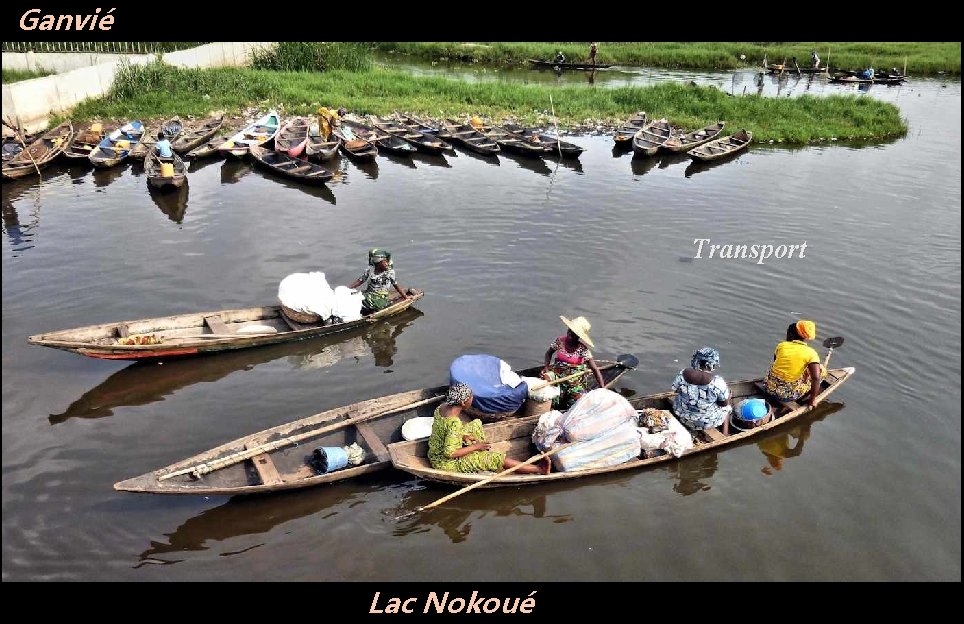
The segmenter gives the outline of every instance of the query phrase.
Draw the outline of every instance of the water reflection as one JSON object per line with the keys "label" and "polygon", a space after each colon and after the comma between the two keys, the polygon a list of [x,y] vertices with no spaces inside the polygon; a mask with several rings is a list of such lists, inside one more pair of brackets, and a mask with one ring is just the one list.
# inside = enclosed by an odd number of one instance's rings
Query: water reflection
{"label": "water reflection", "polygon": [[508,161],[515,163],[522,169],[528,170],[543,176],[549,176],[552,172],[552,170],[541,157],[537,157],[525,156],[507,153],[501,155]]}
{"label": "water reflection", "polygon": [[193,174],[198,172],[203,169],[215,164],[219,162],[219,158],[213,158],[196,159],[189,162],[189,167],[188,172]]}
{"label": "water reflection", "polygon": [[234,158],[226,158],[223,163],[220,171],[222,184],[233,184],[237,182],[252,171],[252,168],[242,160]]}
{"label": "water reflection", "polygon": [[634,176],[641,176],[653,169],[659,164],[659,156],[652,156],[654,157],[632,158],[631,161],[631,169]]}
{"label": "water reflection", "polygon": [[746,148],[735,154],[729,155],[714,161],[701,161],[693,160],[686,168],[684,172],[685,177],[689,178],[696,174],[707,171],[720,166],[731,163],[739,159],[743,155],[747,153]]}
{"label": "water reflection", "polygon": [[[454,544],[466,541],[472,528],[472,520],[488,516],[503,517],[529,517],[550,520],[557,523],[568,522],[573,518],[570,514],[553,515],[547,513],[546,497],[551,488],[554,492],[559,489],[540,486],[524,488],[499,488],[475,491],[470,497],[456,499],[420,513],[399,522],[393,533],[397,537],[426,532],[426,525],[437,525]],[[447,493],[434,488],[422,489],[411,489],[404,494],[400,506],[390,512],[397,518],[434,502]]]}
{"label": "water reflection", "polygon": [[410,169],[417,169],[417,166],[412,157],[412,153],[405,156],[383,152],[379,152],[379,156],[383,156],[388,160],[394,163]]}
{"label": "water reflection", "polygon": [[691,158],[684,153],[665,153],[659,156],[659,169],[665,169],[674,164],[690,162]]}
{"label": "water reflection", "polygon": [[260,175],[271,182],[280,184],[288,188],[296,189],[310,195],[321,199],[333,205],[336,205],[336,197],[329,184],[334,183],[334,181],[343,177],[340,172],[336,173],[336,177],[327,184],[318,185],[304,184],[292,179],[284,178],[276,174],[258,169],[255,175]]}
{"label": "water reflection", "polygon": [[[9,239],[13,251],[20,252],[32,248],[33,231],[39,224],[41,200],[40,195],[40,186],[35,185],[33,181],[17,181],[12,183],[4,182],[2,192],[2,229]],[[16,201],[28,208],[29,217],[27,223],[21,223],[17,208],[13,205]],[[28,190],[33,188],[33,197],[24,197]]]}
{"label": "water reflection", "polygon": [[371,180],[377,180],[379,173],[379,169],[377,161],[351,161],[351,165],[353,166],[365,174],[365,177]]}
{"label": "water reflection", "polygon": [[397,352],[396,340],[403,330],[424,314],[416,309],[410,308],[397,315],[371,325],[346,332],[307,340],[238,350],[167,361],[162,363],[137,362],[117,372],[70,404],[65,412],[48,416],[51,425],[64,422],[70,418],[100,418],[112,415],[114,409],[127,406],[140,406],[152,404],[186,387],[199,383],[215,382],[237,371],[249,371],[262,364],[285,357],[292,368],[321,368],[330,366],[347,357],[361,358],[370,351],[376,367],[387,368],[393,364],[393,357]]}
{"label": "water reflection", "polygon": [[460,144],[455,144],[460,153],[470,158],[496,166],[500,166],[500,155],[505,155],[505,152],[501,152],[491,155],[485,155],[469,150]]}
{"label": "water reflection", "polygon": [[697,454],[691,457],[672,462],[669,472],[675,479],[673,490],[683,496],[687,496],[700,492],[709,491],[711,487],[708,482],[718,469],[718,452],[709,451]]}
{"label": "water reflection", "polygon": [[412,155],[412,160],[416,162],[438,167],[446,168],[450,168],[453,166],[448,162],[447,157],[457,157],[457,153],[451,151],[444,154],[428,154],[421,152],[417,152]]}
{"label": "water reflection", "polygon": [[264,534],[276,527],[290,521],[316,514],[324,510],[362,499],[368,494],[365,489],[358,487],[359,480],[354,480],[352,488],[339,484],[328,487],[276,493],[268,496],[244,496],[231,498],[226,504],[205,511],[187,520],[172,532],[165,534],[166,541],[151,540],[149,548],[138,555],[139,562],[135,567],[146,565],[169,565],[178,563],[183,560],[175,557],[159,557],[163,555],[206,550],[212,546],[210,542],[221,542],[242,536]]}
{"label": "water reflection", "polygon": [[174,223],[181,224],[185,214],[188,202],[189,190],[189,180],[185,180],[184,184],[180,187],[166,190],[157,189],[148,184],[148,191],[151,198],[159,209]]}
{"label": "water reflection", "polygon": [[108,168],[94,168],[92,174],[94,185],[99,188],[106,187],[121,176],[128,167],[128,163],[122,162],[121,164]]}
{"label": "water reflection", "polygon": [[803,453],[805,441],[810,437],[812,425],[844,407],[844,403],[822,403],[812,412],[804,417],[800,421],[786,429],[778,428],[777,432],[757,441],[757,445],[767,460],[767,464],[760,471],[767,476],[772,476],[775,472],[783,469],[785,459],[799,456]]}

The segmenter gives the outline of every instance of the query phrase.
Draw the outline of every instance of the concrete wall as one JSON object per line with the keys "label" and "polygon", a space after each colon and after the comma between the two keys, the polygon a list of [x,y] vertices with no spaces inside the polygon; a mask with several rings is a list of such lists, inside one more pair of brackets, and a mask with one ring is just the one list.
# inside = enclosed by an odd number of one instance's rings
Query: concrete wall
{"label": "concrete wall", "polygon": [[[22,125],[27,132],[35,132],[46,127],[48,117],[52,114],[63,113],[85,99],[104,95],[110,89],[122,58],[133,64],[146,64],[154,59],[154,55],[128,55],[78,54],[82,57],[93,57],[103,61],[96,64],[72,69],[55,75],[2,85],[2,109],[4,118],[13,123]],[[265,42],[210,43],[196,48],[163,54],[164,63],[182,67],[199,67],[240,66],[247,63],[252,50],[272,44]],[[32,62],[49,69],[45,57],[61,57],[67,55],[57,54],[13,53],[20,56],[33,55]],[[3,53],[3,66],[7,67],[8,53]]]}
{"label": "concrete wall", "polygon": [[23,53],[11,52],[2,52],[2,66],[6,69],[25,70],[32,71],[45,70],[60,73],[79,68],[121,60],[129,57],[142,55],[94,53],[37,53],[32,51]]}

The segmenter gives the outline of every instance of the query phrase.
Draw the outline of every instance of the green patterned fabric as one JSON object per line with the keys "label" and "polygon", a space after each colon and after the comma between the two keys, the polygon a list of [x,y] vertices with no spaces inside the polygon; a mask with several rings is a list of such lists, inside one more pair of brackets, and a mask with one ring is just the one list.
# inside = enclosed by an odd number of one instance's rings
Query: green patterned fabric
{"label": "green patterned fabric", "polygon": [[457,458],[452,458],[451,454],[463,447],[463,436],[470,435],[478,442],[485,442],[481,419],[476,419],[465,424],[457,418],[445,417],[441,414],[442,405],[435,409],[432,431],[428,442],[429,448],[428,457],[433,468],[441,470],[463,473],[471,473],[487,471],[497,472],[503,469],[505,453],[493,451],[476,451]]}

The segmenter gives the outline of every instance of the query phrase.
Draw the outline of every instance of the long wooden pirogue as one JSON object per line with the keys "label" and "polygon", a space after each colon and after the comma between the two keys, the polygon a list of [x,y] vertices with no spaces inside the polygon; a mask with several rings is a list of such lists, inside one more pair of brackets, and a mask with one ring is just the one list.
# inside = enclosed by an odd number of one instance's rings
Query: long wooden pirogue
{"label": "long wooden pirogue", "polygon": [[422,290],[409,289],[409,298],[403,301],[399,296],[388,307],[354,321],[323,325],[300,324],[282,314],[278,305],[240,309],[233,309],[101,324],[28,336],[29,343],[68,351],[100,359],[132,360],[179,357],[259,346],[331,334],[375,322],[404,310],[423,297]]}
{"label": "long wooden pirogue", "polygon": [[[493,473],[459,473],[432,468],[427,457],[428,445],[425,439],[388,444],[388,450],[393,466],[423,479],[462,486],[474,484],[492,477]],[[788,401],[776,406],[776,416],[768,423],[743,431],[731,427],[729,436],[716,429],[705,430],[704,439],[697,440],[694,447],[684,452],[682,457],[735,444],[795,420],[808,413],[809,407],[794,401]],[[651,457],[642,457],[609,467],[567,472],[552,472],[548,475],[512,473],[478,486],[483,487],[499,487],[529,485],[567,480],[605,473],[636,469],[676,460],[673,455],[660,450],[661,454]],[[484,425],[485,438],[493,447],[506,452],[508,457],[524,460],[536,453],[532,441],[532,434],[540,415],[536,415]],[[771,402],[776,402],[765,391],[762,378],[729,383],[734,404],[745,398],[762,398]],[[854,374],[855,368],[850,367],[829,370],[818,397],[818,403],[824,401]],[[651,408],[666,410],[671,409],[674,392],[664,392],[629,400],[636,409]]]}
{"label": "long wooden pirogue", "polygon": [[[391,467],[386,445],[402,440],[401,426],[410,418],[430,416],[444,396],[447,386],[437,386],[372,399],[337,408],[245,436],[165,467],[115,484],[114,488],[122,491],[174,494],[230,495],[262,493],[271,491],[301,488],[345,479]],[[343,447],[355,442],[364,449],[365,457],[361,464],[326,473],[318,471],[313,460],[313,449],[320,447]],[[634,357],[620,357],[620,361],[629,362],[626,366],[617,362],[596,361],[608,388],[633,366]],[[520,376],[537,376],[542,366],[519,371]]]}

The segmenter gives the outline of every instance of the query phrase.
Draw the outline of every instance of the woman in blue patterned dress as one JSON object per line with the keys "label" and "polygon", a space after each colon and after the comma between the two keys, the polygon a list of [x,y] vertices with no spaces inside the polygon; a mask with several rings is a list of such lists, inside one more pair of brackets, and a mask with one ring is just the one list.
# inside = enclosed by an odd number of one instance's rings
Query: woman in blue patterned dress
{"label": "woman in blue patterned dress", "polygon": [[728,436],[729,416],[732,410],[730,403],[730,391],[724,379],[713,371],[719,366],[720,358],[718,351],[710,347],[703,347],[694,354],[691,360],[691,367],[680,371],[673,382],[672,387],[676,394],[674,401],[673,410],[681,423],[689,429],[695,431],[722,426],[722,433]]}
{"label": "woman in blue patterned dress", "polygon": [[[434,469],[463,473],[473,473],[487,471],[497,472],[524,463],[517,460],[506,457],[505,452],[491,451],[491,444],[485,441],[481,420],[477,419],[469,421],[462,415],[462,410],[470,405],[472,400],[472,390],[467,384],[455,383],[450,386],[444,403],[435,410],[432,430],[428,442],[428,459]],[[551,469],[551,459],[547,457],[538,465],[530,464],[521,466],[515,472],[533,474],[548,474]]]}
{"label": "woman in blue patterned dress", "polygon": [[367,280],[368,284],[364,294],[362,314],[369,314],[384,308],[390,304],[390,295],[389,286],[393,287],[403,299],[408,299],[409,295],[397,284],[395,271],[391,263],[391,255],[388,251],[376,248],[369,251],[369,266],[366,272],[349,285],[349,288],[357,288]]}

